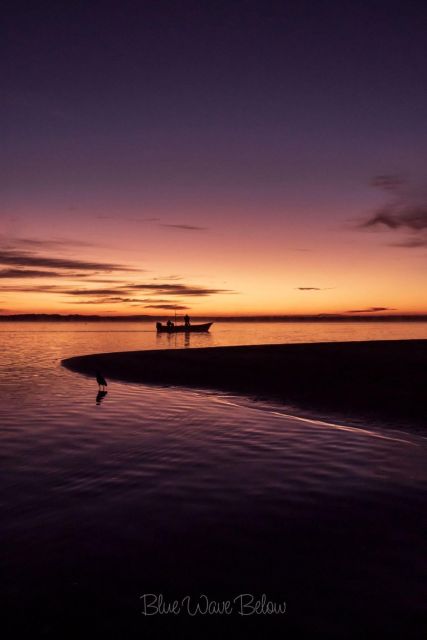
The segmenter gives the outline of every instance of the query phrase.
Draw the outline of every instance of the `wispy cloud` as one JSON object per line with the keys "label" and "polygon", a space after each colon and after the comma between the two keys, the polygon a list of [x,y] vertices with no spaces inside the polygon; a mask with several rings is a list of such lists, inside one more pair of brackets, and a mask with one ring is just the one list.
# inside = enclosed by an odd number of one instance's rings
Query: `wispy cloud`
{"label": "wispy cloud", "polygon": [[0,242],[3,248],[12,249],[16,250],[20,248],[25,249],[30,248],[34,250],[58,248],[79,247],[94,247],[96,244],[81,240],[69,238],[54,238],[50,239],[32,238],[7,236],[0,234]]}
{"label": "wispy cloud", "polygon": [[[51,291],[75,298],[84,298],[77,303],[81,304],[118,303],[134,303],[154,305],[177,305],[176,301],[172,302],[171,298],[177,296],[184,297],[196,297],[200,296],[204,297],[221,293],[231,293],[231,290],[199,287],[189,285],[164,283],[160,284],[146,283],[142,284],[130,284],[107,288],[57,287]],[[139,293],[145,293],[151,297],[134,297]],[[159,298],[159,295],[164,297]]]}
{"label": "wispy cloud", "polygon": [[235,293],[234,291],[226,289],[214,288],[207,288],[199,286],[195,286],[180,284],[161,283],[161,284],[146,283],[144,284],[134,284],[124,285],[123,288],[135,291],[141,290],[154,292],[158,294],[194,296],[207,296],[222,293]]}
{"label": "wispy cloud", "polygon": [[[186,309],[187,298],[205,297],[223,293],[230,294],[235,292],[229,289],[202,286],[175,282],[183,278],[175,273],[162,278],[157,277],[147,282],[129,282],[128,278],[138,278],[134,273],[143,271],[120,263],[105,261],[98,261],[75,256],[78,248],[93,246],[86,241],[72,240],[61,238],[47,239],[20,237],[21,238],[0,236],[0,280],[11,280],[1,289],[7,293],[36,293],[60,296],[68,304],[88,305],[117,304],[142,305],[155,309]],[[205,228],[190,225],[165,223],[164,226],[185,231],[200,231]],[[46,284],[33,282],[38,279],[48,280],[50,278],[56,282]],[[157,223],[159,218],[147,218],[144,220]],[[67,256],[67,249],[72,249],[75,255]],[[183,302],[176,297],[184,298]],[[134,220],[143,221],[139,218]]]}
{"label": "wispy cloud", "polygon": [[[57,271],[56,277],[66,276],[71,277],[69,270],[78,271],[78,277],[94,276],[108,272],[136,272],[134,268],[119,263],[87,260],[83,258],[67,257],[67,250],[71,250],[75,253],[80,248],[91,248],[95,246],[91,243],[83,240],[64,238],[55,238],[47,239],[5,236],[0,234],[0,265],[15,267],[21,267],[34,270],[44,269]],[[26,274],[30,277],[49,277],[44,272],[37,274]],[[17,271],[15,277],[20,277]]]}
{"label": "wispy cloud", "polygon": [[79,305],[96,305],[105,304],[112,301],[105,300],[101,298],[97,299],[81,300],[64,300],[64,303],[68,304]]}
{"label": "wispy cloud", "polygon": [[7,269],[0,269],[0,279],[13,279],[36,278],[55,278],[60,277],[64,274],[61,272],[45,270],[27,269],[22,269],[11,268]]}
{"label": "wispy cloud", "polygon": [[151,305],[145,305],[144,309],[145,308],[161,309],[168,310],[182,310],[189,309],[189,307],[183,305],[169,304],[153,304]]}
{"label": "wispy cloud", "polygon": [[53,256],[39,255],[33,252],[28,251],[10,250],[0,250],[0,264],[27,267],[42,267],[58,269],[70,269],[86,271],[89,270],[95,270],[111,272],[112,271],[132,271],[132,269],[121,264],[104,262],[98,262]]}
{"label": "wispy cloud", "polygon": [[427,237],[422,238],[410,238],[395,242],[389,244],[389,246],[407,248],[420,248],[427,247]]}
{"label": "wispy cloud", "polygon": [[322,291],[329,290],[333,289],[333,287],[329,287],[325,288],[308,286],[300,286],[302,287],[297,287],[294,289],[301,291]]}
{"label": "wispy cloud", "polygon": [[2,285],[1,290],[2,292],[11,293],[31,292],[46,293],[57,293],[58,289],[57,285],[20,285]]}
{"label": "wispy cloud", "polygon": [[[114,284],[118,285],[122,283],[122,281],[120,280],[109,278],[100,278],[94,277],[94,274],[87,273],[83,273],[78,276],[80,277],[84,277],[84,283],[95,284]],[[142,270],[140,271],[144,271],[146,270]]]}
{"label": "wispy cloud", "polygon": [[[160,303],[172,303],[170,297],[180,296],[187,297],[208,296],[220,293],[235,293],[230,290],[198,287],[180,284],[175,285],[167,284],[156,285],[151,283],[141,284],[118,285],[117,287],[103,288],[89,288],[66,286],[60,284],[38,285],[20,284],[3,286],[2,290],[8,292],[39,292],[60,294],[75,298],[84,298],[87,303],[91,300],[101,299],[105,302],[117,302]],[[143,292],[151,297],[134,297],[139,292]],[[163,298],[158,298],[159,295],[163,295]]]}
{"label": "wispy cloud", "polygon": [[202,227],[193,225],[183,224],[172,224],[162,223],[158,226],[179,230],[190,231],[206,231],[208,227]]}
{"label": "wispy cloud", "polygon": [[85,289],[81,288],[75,289],[66,289],[62,292],[73,296],[101,296],[103,297],[112,295],[113,296],[118,294],[116,293],[123,293],[123,288],[115,288],[107,289],[109,288],[89,289]]}
{"label": "wispy cloud", "polygon": [[409,234],[406,238],[389,243],[391,247],[420,248],[427,247],[427,197],[423,192],[414,188],[401,178],[393,175],[382,175],[374,178],[370,183],[374,186],[383,189],[392,198],[365,220],[359,223],[359,228],[364,229],[382,230],[390,232],[403,232]]}
{"label": "wispy cloud", "polygon": [[375,227],[382,226],[392,230],[401,229],[407,229],[411,231],[422,231],[427,229],[427,206],[403,205],[396,203],[390,203],[377,212],[361,225],[364,228]]}
{"label": "wispy cloud", "polygon": [[110,220],[142,223],[151,222],[156,222],[161,219],[158,217],[146,217],[124,216],[126,217],[121,216],[103,215],[99,215],[95,217],[100,220]]}
{"label": "wispy cloud", "polygon": [[[138,299],[139,302],[144,303],[151,303],[149,304],[156,303],[170,303],[171,301],[170,299],[164,298],[166,299],[158,298],[141,298],[143,299]],[[175,305],[177,303],[179,303],[179,301],[175,301]]]}
{"label": "wispy cloud", "polygon": [[369,308],[359,309],[355,309],[346,311],[345,313],[371,313],[389,311],[394,311],[398,309],[386,307],[367,307]]}
{"label": "wispy cloud", "polygon": [[393,192],[397,191],[403,185],[405,181],[401,176],[394,174],[380,174],[373,177],[370,182],[371,186],[376,187],[382,189],[386,191]]}
{"label": "wispy cloud", "polygon": [[161,218],[157,217],[147,217],[125,216],[99,215],[95,217],[99,220],[104,221],[114,220],[113,221],[119,220],[127,222],[138,223],[157,223],[156,226],[160,227],[167,228],[184,231],[206,231],[207,227],[183,223],[164,223],[160,222]]}
{"label": "wispy cloud", "polygon": [[71,304],[109,304],[130,303],[134,303],[143,304],[144,301],[140,300],[137,298],[129,298],[121,297],[108,296],[104,297],[93,298],[84,300],[65,300],[66,303]]}
{"label": "wispy cloud", "polygon": [[83,300],[64,300],[68,304],[89,305],[112,304],[121,304],[119,303],[131,304],[131,306],[143,306],[149,308],[180,309],[189,308],[172,302],[170,300],[152,299],[144,299],[129,297],[107,296],[105,297],[95,297]]}

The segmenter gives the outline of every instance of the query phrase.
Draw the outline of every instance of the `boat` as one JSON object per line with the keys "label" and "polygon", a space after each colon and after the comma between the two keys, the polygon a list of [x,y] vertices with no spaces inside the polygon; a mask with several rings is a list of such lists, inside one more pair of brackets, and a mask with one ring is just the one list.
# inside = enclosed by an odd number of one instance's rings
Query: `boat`
{"label": "boat", "polygon": [[186,325],[174,325],[169,327],[157,321],[156,325],[156,329],[158,333],[172,333],[183,332],[187,333],[192,332],[208,332],[213,323],[194,324]]}

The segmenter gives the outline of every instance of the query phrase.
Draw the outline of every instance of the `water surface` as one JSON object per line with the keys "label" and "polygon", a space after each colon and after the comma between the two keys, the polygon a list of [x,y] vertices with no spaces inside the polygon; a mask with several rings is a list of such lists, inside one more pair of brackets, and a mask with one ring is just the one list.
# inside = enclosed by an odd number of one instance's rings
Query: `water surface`
{"label": "water surface", "polygon": [[304,631],[322,637],[349,637],[367,630],[412,637],[425,625],[425,550],[427,467],[426,440],[419,435],[363,425],[363,429],[288,416],[285,408],[216,393],[111,382],[108,394],[97,404],[97,383],[60,367],[61,358],[91,352],[175,347],[380,338],[427,337],[427,324],[372,325],[242,324],[221,323],[207,336],[157,336],[149,324],[1,324],[0,433],[2,532],[1,540],[3,623],[9,634],[24,629],[29,635],[57,638],[71,630],[85,638],[83,630],[126,637],[170,633],[186,624],[186,634],[204,624],[203,620],[142,616],[140,596],[145,593],[161,593],[179,598],[191,593],[231,598],[240,593],[266,593],[273,599],[287,602],[288,610],[282,620],[265,617],[208,620],[201,632],[232,624],[293,635]]}

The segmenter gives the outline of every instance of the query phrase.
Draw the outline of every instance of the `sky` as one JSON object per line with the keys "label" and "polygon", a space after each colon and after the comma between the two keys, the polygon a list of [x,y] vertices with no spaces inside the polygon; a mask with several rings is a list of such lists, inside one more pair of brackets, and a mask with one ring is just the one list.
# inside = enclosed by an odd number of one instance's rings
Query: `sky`
{"label": "sky", "polygon": [[289,2],[209,1],[76,2],[5,3],[0,31],[0,313],[158,314],[221,315],[427,313],[427,86],[424,78],[427,60],[427,9],[422,2],[302,0]]}

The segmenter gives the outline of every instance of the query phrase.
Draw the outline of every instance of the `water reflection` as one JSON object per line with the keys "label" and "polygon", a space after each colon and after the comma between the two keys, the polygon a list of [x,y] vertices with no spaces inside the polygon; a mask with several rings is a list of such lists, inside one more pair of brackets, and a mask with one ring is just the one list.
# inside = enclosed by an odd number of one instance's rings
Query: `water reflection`
{"label": "water reflection", "polygon": [[[64,637],[64,624],[92,616],[109,637],[112,623],[117,637],[140,638],[148,635],[144,617],[135,613],[139,596],[175,586],[178,598],[188,593],[219,593],[225,597],[250,591],[282,594],[292,600],[292,615],[307,624],[308,635],[349,638],[348,628],[364,614],[363,629],[390,620],[390,611],[398,611],[401,621],[420,620],[423,604],[425,537],[423,523],[427,482],[425,440],[407,435],[405,443],[359,430],[282,415],[288,410],[202,392],[116,382],[108,403],[98,410],[108,392],[99,391],[93,408],[94,376],[80,376],[59,366],[62,358],[97,352],[248,344],[393,337],[427,337],[427,325],[377,326],[217,323],[209,335],[156,335],[152,326],[134,323],[99,323],[88,330],[80,323],[11,324],[0,327],[2,346],[0,357],[0,502],[2,506],[1,582],[0,597],[14,626],[29,612],[33,637]],[[388,637],[412,637],[406,627]],[[141,626],[131,635],[124,626],[134,621]],[[23,379],[31,382],[31,395],[22,383]]]}
{"label": "water reflection", "polygon": [[99,405],[100,405],[106,396],[108,392],[107,391],[99,390],[96,396],[96,404]]}
{"label": "water reflection", "polygon": [[157,344],[158,348],[188,348],[192,346],[201,347],[215,346],[215,341],[210,333],[200,333],[192,334],[189,332],[183,332],[181,333],[157,333]]}

